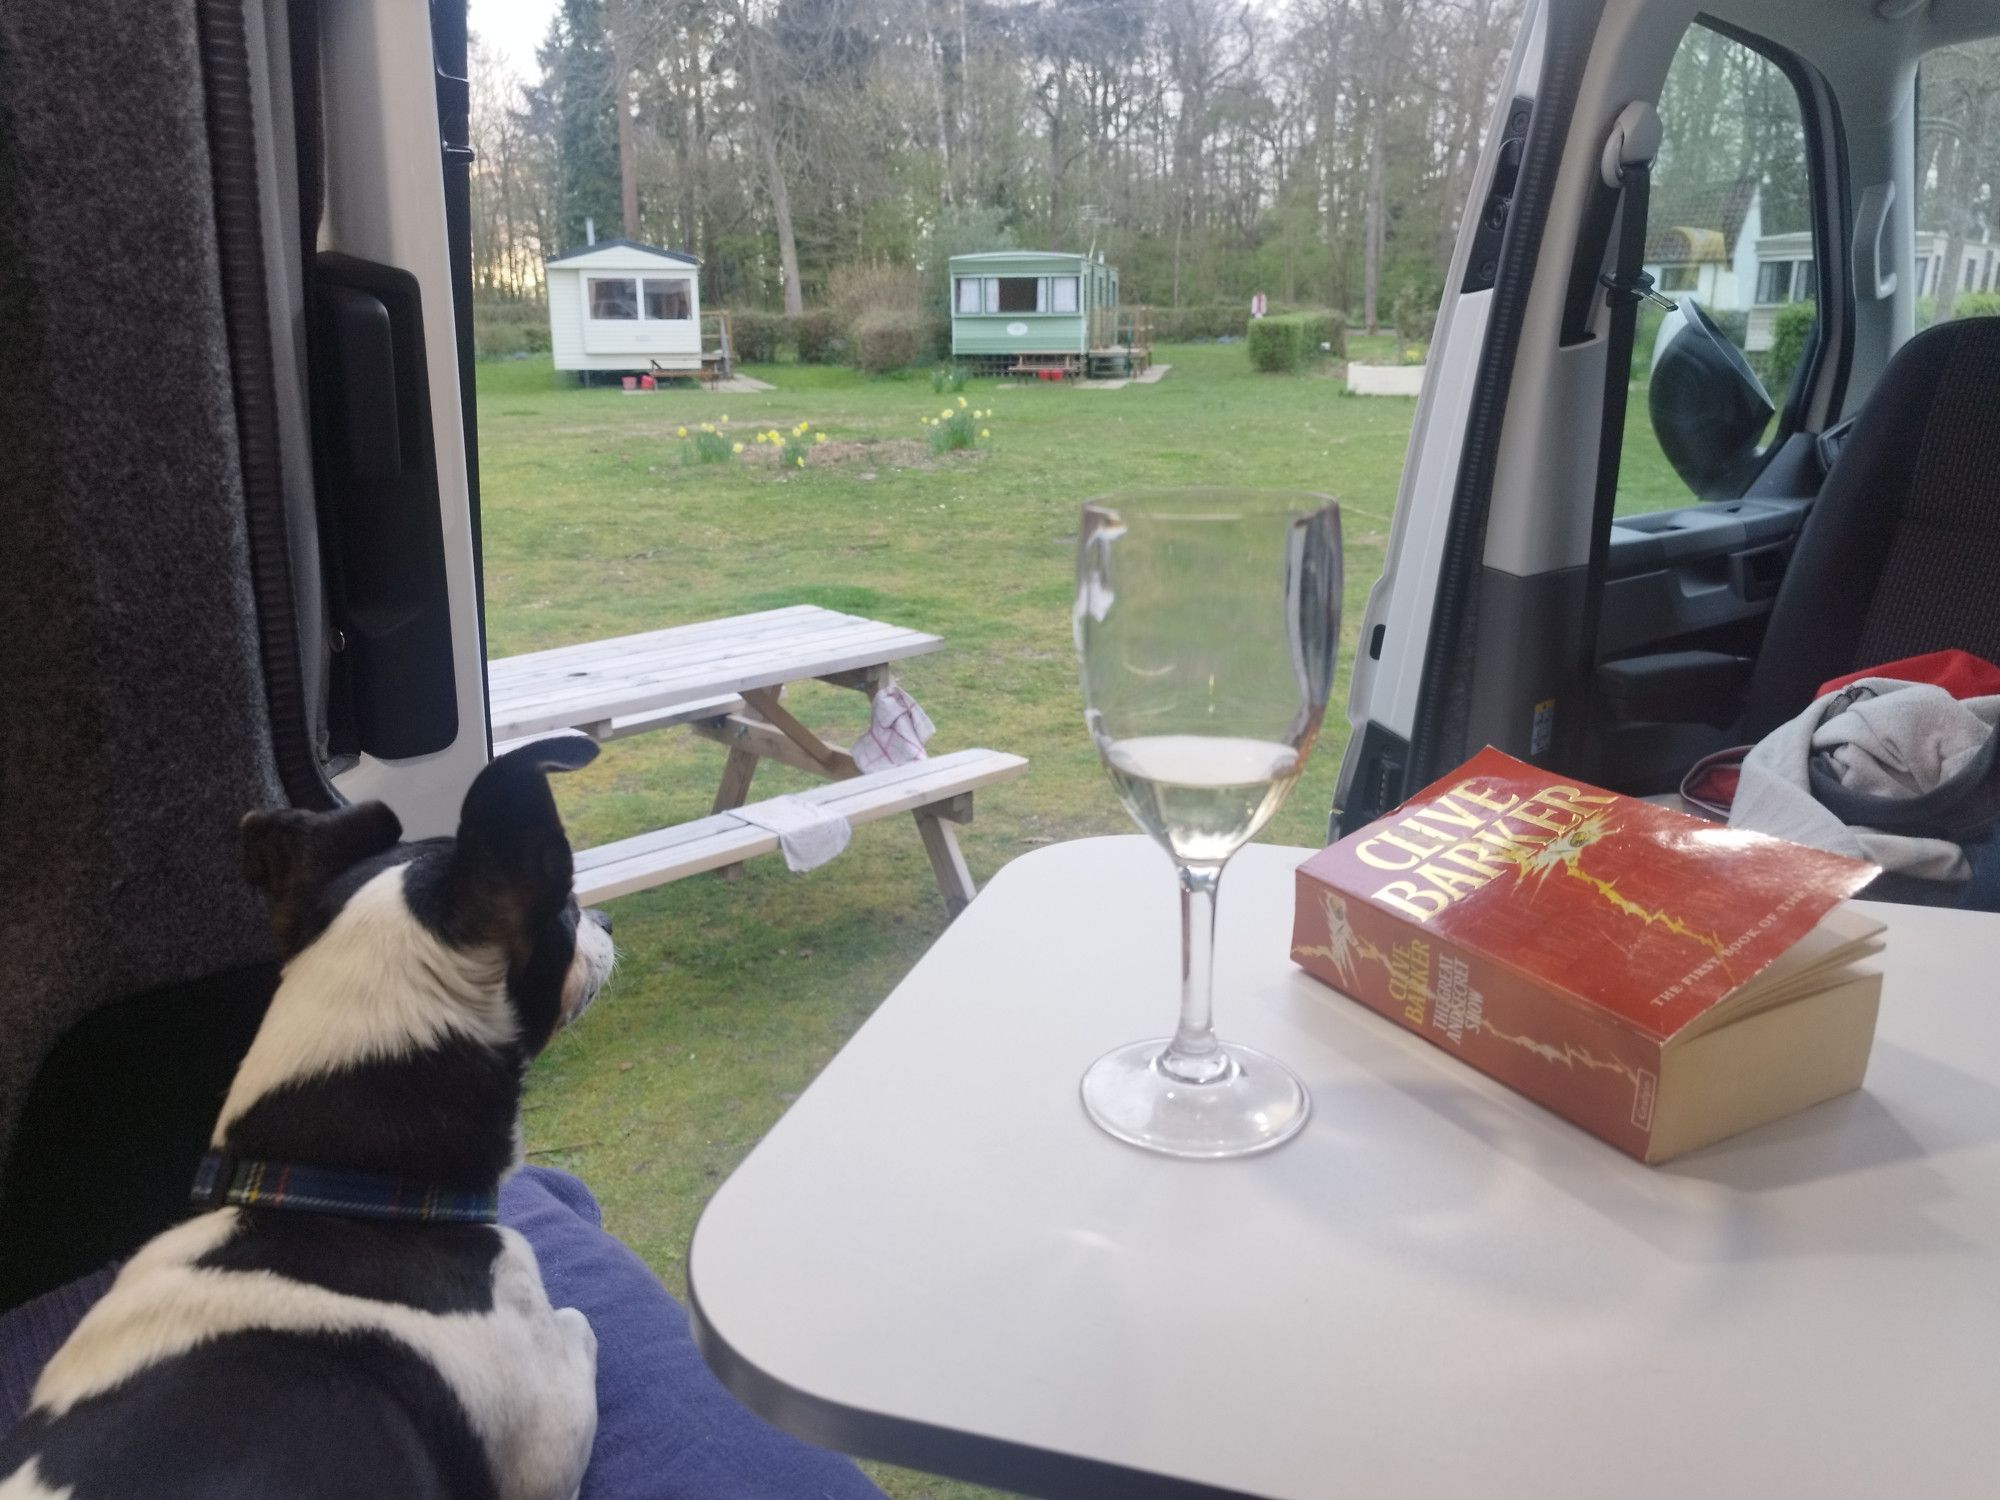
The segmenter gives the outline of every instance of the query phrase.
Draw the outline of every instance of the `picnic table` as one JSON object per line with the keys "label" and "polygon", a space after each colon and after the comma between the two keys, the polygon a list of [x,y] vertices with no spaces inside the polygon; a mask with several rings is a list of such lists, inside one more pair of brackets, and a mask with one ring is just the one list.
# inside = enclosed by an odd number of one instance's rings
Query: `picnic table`
{"label": "picnic table", "polygon": [[940,650],[945,642],[936,635],[815,606],[799,605],[546,650],[493,661],[489,668],[490,721],[496,753],[559,731],[581,732],[601,742],[683,726],[729,750],[709,817],[577,853],[577,898],[599,901],[713,869],[732,869],[744,860],[779,848],[778,836],[741,817],[756,769],[767,758],[804,771],[827,782],[802,794],[804,800],[857,824],[911,811],[949,908],[956,915],[975,891],[951,826],[971,820],[973,791],[1026,770],[1025,758],[987,749],[971,749],[862,774],[849,750],[833,745],[793,715],[781,700],[788,685],[817,680],[873,697],[889,680],[892,663]]}

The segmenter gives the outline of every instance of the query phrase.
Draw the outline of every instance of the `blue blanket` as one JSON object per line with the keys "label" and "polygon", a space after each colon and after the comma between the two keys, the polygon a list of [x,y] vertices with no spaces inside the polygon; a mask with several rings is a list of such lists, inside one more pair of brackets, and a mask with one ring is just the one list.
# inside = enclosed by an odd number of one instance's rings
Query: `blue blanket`
{"label": "blue blanket", "polygon": [[[694,1344],[685,1312],[636,1255],[602,1229],[598,1205],[579,1179],[553,1169],[528,1167],[502,1185],[500,1219],[523,1234],[535,1249],[552,1303],[584,1310],[598,1338],[599,1429],[581,1500],[766,1500],[777,1496],[832,1500],[881,1500],[881,1493],[851,1462],[773,1429],[736,1402],[710,1373]],[[19,1419],[40,1368],[114,1278],[109,1266],[0,1317],[0,1434]]]}

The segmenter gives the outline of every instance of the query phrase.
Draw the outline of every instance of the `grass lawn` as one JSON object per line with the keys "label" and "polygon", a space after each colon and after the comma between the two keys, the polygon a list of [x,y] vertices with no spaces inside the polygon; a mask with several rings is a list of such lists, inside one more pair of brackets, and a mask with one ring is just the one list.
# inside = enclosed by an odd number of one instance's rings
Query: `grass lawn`
{"label": "grass lawn", "polygon": [[[1414,401],[1347,397],[1335,378],[1255,376],[1240,345],[1164,348],[1173,370],[1160,384],[1109,391],[971,383],[963,394],[990,415],[991,440],[972,453],[932,457],[919,422],[946,404],[924,378],[865,380],[845,370],[788,366],[751,370],[779,388],[752,396],[579,389],[542,359],[481,365],[478,380],[487,620],[493,656],[805,601],[937,632],[948,646],[898,671],[938,724],[934,752],[981,744],[1029,756],[1026,777],[982,792],[962,843],[976,879],[1039,844],[1129,829],[1083,729],[1069,627],[1076,507],[1089,494],[1129,485],[1223,483],[1320,489],[1341,499],[1346,543],[1345,659],[1368,587],[1379,573]],[[901,818],[857,829],[850,851],[821,871],[794,877],[776,857],[753,861],[735,883],[704,876],[613,903],[621,966],[606,999],[553,1046],[532,1075],[525,1119],[530,1159],[578,1171],[602,1200],[607,1227],[637,1249],[677,1293],[692,1226],[706,1198],[944,928],[944,910],[913,826]],[[589,769],[558,781],[564,813],[579,846],[706,814],[724,752],[687,734],[660,733],[614,743]],[[1321,843],[1344,732],[1338,707],[1302,781],[1263,839],[1303,845]],[[814,684],[787,702],[840,743],[860,732],[864,699]],[[682,464],[676,430],[728,417],[747,458],[705,467]],[[829,435],[803,471],[781,471],[751,434],[807,420]],[[986,1492],[886,1468],[874,1471],[894,1496],[960,1500]],[[1667,499],[1655,448],[1632,489],[1653,507]],[[1175,1010],[1173,954],[1156,954],[1163,1029]],[[802,789],[808,777],[767,765],[752,795]],[[1164,855],[1156,899],[1174,899]]]}

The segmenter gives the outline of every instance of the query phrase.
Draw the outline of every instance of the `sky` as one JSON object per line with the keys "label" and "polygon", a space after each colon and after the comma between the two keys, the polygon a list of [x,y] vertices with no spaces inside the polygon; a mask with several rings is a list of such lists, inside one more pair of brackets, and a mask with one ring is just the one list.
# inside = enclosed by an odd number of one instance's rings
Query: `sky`
{"label": "sky", "polygon": [[535,50],[546,35],[549,24],[558,7],[559,0],[468,0],[468,20],[470,29],[479,36],[515,75],[525,83],[539,77],[535,61]]}

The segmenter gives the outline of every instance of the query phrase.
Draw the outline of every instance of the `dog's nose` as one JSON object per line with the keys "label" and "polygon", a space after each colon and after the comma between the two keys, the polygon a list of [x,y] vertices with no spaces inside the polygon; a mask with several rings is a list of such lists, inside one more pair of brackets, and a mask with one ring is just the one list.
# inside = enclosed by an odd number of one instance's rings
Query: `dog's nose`
{"label": "dog's nose", "polygon": [[612,932],[612,921],[607,912],[598,908],[589,908],[584,910],[584,915],[595,923],[608,935]]}

